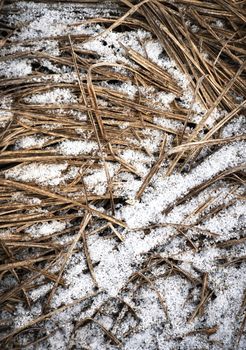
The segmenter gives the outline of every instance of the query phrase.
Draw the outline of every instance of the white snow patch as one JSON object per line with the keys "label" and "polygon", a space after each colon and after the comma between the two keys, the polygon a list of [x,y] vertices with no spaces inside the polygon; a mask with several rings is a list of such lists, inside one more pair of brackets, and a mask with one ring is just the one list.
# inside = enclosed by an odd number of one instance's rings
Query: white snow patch
{"label": "white snow patch", "polygon": [[140,202],[133,206],[125,206],[122,210],[121,216],[127,223],[129,227],[134,228],[146,226],[150,223],[155,223],[163,219],[161,212],[170,204],[175,203],[176,199],[183,196],[192,188],[212,178],[220,172],[227,169],[244,163],[246,159],[245,152],[244,153],[245,142],[237,142],[223,147],[208,158],[200,165],[187,175],[175,174],[164,178],[160,176],[155,181],[153,189],[149,189],[142,197],[141,202]]}
{"label": "white snow patch", "polygon": [[39,224],[35,224],[31,226],[26,229],[26,232],[31,235],[31,236],[36,238],[45,236],[50,235],[57,232],[64,230],[66,227],[66,222],[56,221],[58,220],[54,220],[50,222],[46,222]]}
{"label": "white snow patch", "polygon": [[78,169],[74,167],[69,169],[69,171],[65,173],[68,167],[67,163],[59,164],[51,164],[35,163],[25,165],[20,165],[5,171],[5,177],[8,179],[13,179],[17,181],[30,182],[34,182],[38,184],[45,185],[53,185],[55,186],[67,180],[75,177],[78,171]]}
{"label": "white snow patch", "polygon": [[44,144],[50,140],[52,140],[52,137],[48,136],[34,135],[30,136],[25,136],[21,138],[18,139],[15,144],[15,148],[16,150],[21,149],[26,149],[36,147],[41,148]]}
{"label": "white snow patch", "polygon": [[39,93],[33,95],[29,97],[24,98],[25,102],[32,104],[70,104],[78,102],[74,94],[68,89],[57,88],[47,92]]}
{"label": "white snow patch", "polygon": [[88,154],[92,152],[92,151],[96,151],[98,150],[98,146],[96,142],[88,141],[66,140],[61,142],[58,149],[62,154],[67,155],[74,155],[74,156],[82,154]]}

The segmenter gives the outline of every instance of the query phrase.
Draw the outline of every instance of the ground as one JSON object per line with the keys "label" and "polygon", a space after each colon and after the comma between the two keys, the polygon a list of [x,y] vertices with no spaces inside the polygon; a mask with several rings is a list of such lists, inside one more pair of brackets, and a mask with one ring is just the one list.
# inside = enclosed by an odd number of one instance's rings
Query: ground
{"label": "ground", "polygon": [[[0,300],[1,305],[0,340],[3,349],[60,349],[191,350],[244,349],[246,345],[245,326],[246,251],[244,230],[245,224],[245,129],[243,71],[244,51],[239,24],[245,18],[238,1],[235,5],[205,2],[193,4],[194,9],[181,1],[146,1],[133,6],[130,1],[63,4],[25,1],[11,1],[4,4],[0,13],[2,39],[0,49],[0,151],[0,225],[1,271]],[[175,25],[179,19],[183,25],[178,36]],[[234,45],[225,44],[225,37],[233,37]],[[165,18],[173,22],[174,27],[165,26]],[[188,41],[180,40],[182,32]]]}

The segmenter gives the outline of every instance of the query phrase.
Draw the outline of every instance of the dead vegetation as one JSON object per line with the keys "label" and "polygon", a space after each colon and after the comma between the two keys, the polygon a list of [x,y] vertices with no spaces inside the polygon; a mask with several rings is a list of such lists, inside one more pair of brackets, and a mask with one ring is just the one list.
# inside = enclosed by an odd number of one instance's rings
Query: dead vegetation
{"label": "dead vegetation", "polygon": [[[82,242],[87,264],[96,289],[98,288],[97,279],[87,242],[88,236],[101,232],[120,243],[124,238],[121,233],[126,224],[115,217],[115,206],[126,201],[115,191],[116,181],[109,173],[108,163],[119,164],[117,175],[125,171],[140,177],[136,168],[121,157],[120,152],[125,149],[139,150],[149,155],[150,151],[138,142],[145,138],[145,128],[161,130],[164,136],[159,152],[147,176],[142,179],[142,184],[135,198],[139,200],[153,177],[158,172],[164,161],[168,162],[167,177],[176,171],[187,171],[187,165],[194,169],[198,163],[201,150],[206,146],[213,152],[219,145],[245,139],[242,135],[226,138],[221,138],[221,128],[244,110],[246,104],[239,99],[245,96],[245,1],[209,1],[183,0],[167,1],[147,0],[140,2],[121,0],[121,16],[109,18],[88,18],[88,23],[98,22],[105,25],[105,31],[144,28],[157,37],[167,54],[189,78],[194,92],[193,103],[198,100],[208,109],[199,123],[191,122],[192,110],[184,108],[178,103],[183,91],[172,76],[149,59],[129,48],[124,47],[126,56],[135,63],[136,69],[121,63],[100,63],[100,56],[95,52],[80,49],[77,44],[92,39],[84,35],[75,35],[45,38],[59,41],[60,57],[30,50],[32,43],[31,39],[19,43],[27,49],[0,57],[0,64],[21,57],[27,57],[32,61],[33,73],[24,78],[1,78],[0,83],[0,99],[7,97],[14,101],[10,110],[6,108],[6,122],[0,134],[1,165],[0,182],[0,227],[1,231],[0,250],[0,279],[4,287],[1,291],[0,300],[2,313],[14,314],[15,307],[21,302],[31,309],[29,292],[41,284],[54,283],[43,306],[43,315],[17,329],[12,329],[12,320],[4,319],[0,324],[2,348],[23,349],[20,335],[24,334],[30,338],[27,347],[36,345],[49,337],[42,328],[45,321],[78,303],[82,305],[99,292],[53,310],[50,305],[57,288],[67,284],[63,276],[67,263],[76,250],[78,241]],[[200,296],[187,322],[192,322],[203,315],[208,301],[214,295],[209,285],[209,274],[200,272],[198,278],[180,268],[178,260],[164,259],[155,252],[150,252],[142,267],[130,279],[123,292],[133,296],[139,288],[146,287],[154,291],[167,318],[168,314],[164,298],[152,283],[158,279],[164,279],[177,274],[190,283],[192,300],[192,288],[199,288]],[[176,206],[181,205],[216,183],[223,188],[223,184],[231,186],[232,199],[227,203],[205,210],[213,202],[213,196],[189,215],[199,217],[193,225],[180,224],[174,225],[176,235],[180,235],[187,244],[187,248],[196,251],[202,248],[204,235],[208,235],[211,242],[217,237],[213,232],[204,232],[196,226],[203,220],[215,215],[238,200],[238,190],[244,185],[244,166],[240,166],[227,170],[193,189],[163,210],[166,215]],[[75,337],[78,329],[94,323],[112,344],[118,347],[140,322],[136,313],[124,300],[109,300],[90,317],[76,322],[71,340]],[[77,167],[79,171],[74,179],[54,186],[41,186],[34,182],[28,183],[5,178],[6,170],[38,162],[48,164],[68,163],[68,168]],[[171,110],[166,110],[161,106],[151,104],[139,91],[134,99],[123,93],[103,85],[102,82],[119,84],[130,81],[140,87],[153,87],[159,91],[172,92],[177,96],[171,106]],[[61,155],[56,147],[61,141],[82,139],[97,142],[97,151],[87,155]],[[31,104],[30,96],[62,88],[69,89],[77,98],[76,102],[49,104]],[[69,226],[56,234],[35,238],[26,233],[29,226],[53,220],[67,221]],[[106,171],[107,191],[102,195],[97,195],[85,185],[84,178],[98,169]],[[43,58],[56,65],[69,67],[76,77],[76,82],[54,82],[54,73],[42,66]],[[17,141],[26,136],[49,137],[42,145],[21,149],[13,148]],[[1,30],[1,47],[10,48],[16,44],[10,40],[16,29],[8,25],[2,17]],[[241,306],[236,336],[238,346],[245,327],[245,300],[238,300]],[[154,121],[155,116],[181,122],[180,130],[159,126]],[[210,128],[206,122],[217,106],[228,112]],[[245,236],[216,244],[220,249],[228,249],[245,241]],[[100,315],[108,312],[115,322],[111,329],[106,329],[100,321]],[[120,326],[127,314],[132,318],[134,326],[121,335]],[[217,332],[218,324],[211,328],[195,329],[195,333],[206,334],[209,343],[209,336]],[[245,258],[230,257],[222,262],[224,267],[245,262]],[[69,233],[73,239],[61,245],[55,239]],[[193,228],[199,236],[195,243],[187,234],[188,228]],[[8,4],[1,1],[0,5],[3,15],[8,13]],[[15,280],[15,286],[9,286],[3,282],[10,277]],[[117,310],[113,317],[107,304],[113,303]],[[172,145],[167,150],[166,137],[172,135]],[[87,115],[87,120],[77,120],[76,113]],[[154,226],[142,228],[147,232]],[[187,131],[188,126],[192,128],[192,132]],[[223,21],[223,27],[217,24]],[[8,117],[10,111],[13,117]]]}

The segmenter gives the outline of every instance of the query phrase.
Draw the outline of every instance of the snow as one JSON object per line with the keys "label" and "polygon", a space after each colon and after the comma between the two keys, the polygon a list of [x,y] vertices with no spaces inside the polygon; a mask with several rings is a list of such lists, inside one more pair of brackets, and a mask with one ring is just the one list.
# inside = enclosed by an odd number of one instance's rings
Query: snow
{"label": "snow", "polygon": [[16,139],[15,148],[16,150],[21,149],[27,149],[35,147],[41,148],[44,144],[50,140],[52,140],[52,137],[44,137],[40,135],[34,135],[32,136],[27,136],[20,138],[17,141]]}
{"label": "snow", "polygon": [[[181,73],[179,69],[176,66],[175,62],[168,57],[164,55],[162,47],[158,41],[152,39],[147,42],[145,47],[146,49],[147,55],[153,62],[157,64],[161,67],[165,69],[176,79],[179,84],[184,90],[188,87],[189,81],[185,75]],[[189,88],[188,92],[190,95],[191,91]]]}
{"label": "snow", "polygon": [[[90,174],[84,177],[85,184],[87,185],[88,189],[89,190],[96,194],[101,195],[105,194],[106,191],[108,186],[108,180],[106,174],[104,166],[102,169],[95,172],[94,171]],[[118,164],[107,163],[106,161],[105,166],[107,167],[110,178],[112,178],[116,172],[119,168]]]}
{"label": "snow", "polygon": [[228,123],[226,124],[222,130],[221,135],[224,138],[237,135],[241,135],[245,134],[246,130],[246,116],[244,115],[239,115],[238,117],[233,119]]}
{"label": "snow", "polygon": [[[141,201],[132,206],[126,206],[122,209],[121,218],[125,220],[130,228],[143,227],[151,223],[155,223],[158,217],[162,218],[162,213],[170,204],[175,203],[176,199],[183,196],[192,188],[201,184],[207,180],[211,179],[219,173],[231,167],[237,166],[245,163],[245,142],[239,142],[227,146],[221,147],[221,149],[215,152],[200,165],[188,174],[186,175],[176,174],[163,178],[163,175],[156,178],[153,184],[153,188],[151,188],[142,196]],[[137,192],[139,184],[136,182],[136,192]]]}
{"label": "snow", "polygon": [[[133,62],[129,61],[125,56],[125,51],[122,45],[126,46],[128,48],[132,48],[140,54],[145,56],[145,51],[141,42],[151,38],[151,34],[141,29],[139,29],[131,33],[125,32],[126,33],[109,32],[106,37],[107,38],[100,36],[95,39],[91,39],[87,42],[80,45],[81,48],[89,50],[94,51],[101,56],[101,60],[106,62],[115,63],[125,63],[133,67],[135,66]],[[130,86],[127,83],[126,86]]]}
{"label": "snow", "polygon": [[[89,323],[75,331],[74,325],[89,316],[113,333],[122,344],[122,350],[156,350],[181,349],[185,350],[202,349],[214,350],[232,348],[238,331],[246,272],[244,264],[225,264],[237,258],[246,256],[246,244],[236,244],[229,249],[218,246],[221,242],[241,238],[245,223],[245,205],[243,200],[232,201],[239,196],[243,196],[243,186],[239,180],[236,184],[225,179],[220,180],[180,203],[181,199],[193,190],[225,171],[244,164],[246,160],[245,142],[241,141],[202,150],[199,160],[191,169],[182,173],[174,171],[170,176],[165,176],[169,165],[168,153],[177,141],[175,135],[183,131],[183,122],[165,118],[165,113],[170,112],[176,97],[173,93],[161,91],[152,86],[138,86],[131,79],[117,84],[108,81],[98,82],[100,88],[124,93],[131,102],[135,102],[139,92],[144,104],[164,113],[151,115],[152,127],[148,125],[141,130],[139,138],[130,135],[131,126],[139,116],[129,114],[129,121],[117,120],[117,127],[123,132],[122,143],[117,149],[117,156],[135,169],[132,173],[115,160],[107,160],[95,163],[93,159],[83,168],[69,160],[65,162],[24,162],[2,171],[2,177],[20,182],[48,186],[59,193],[66,192],[67,197],[74,199],[84,197],[84,187],[76,179],[82,177],[88,195],[102,196],[107,195],[110,181],[115,198],[115,218],[125,221],[127,228],[110,226],[100,219],[93,218],[85,231],[89,254],[93,267],[99,293],[92,298],[53,316],[40,325],[47,335],[57,328],[56,332],[42,342],[36,344],[35,349],[66,349],[70,347],[95,350],[106,349],[113,350],[117,349],[104,333],[97,323]],[[77,106],[81,103],[73,88],[49,87],[50,83],[76,83],[77,77],[70,66],[54,64],[47,58],[39,61],[42,66],[53,72],[47,76],[33,73],[32,58],[9,59],[8,55],[29,50],[59,57],[61,49],[55,36],[84,35],[87,39],[83,42],[74,41],[74,46],[81,50],[89,50],[97,56],[100,63],[115,64],[113,71],[127,77],[133,73],[125,67],[137,67],[127,56],[122,45],[131,48],[158,65],[173,77],[182,90],[179,100],[180,107],[192,110],[190,121],[199,122],[206,111],[199,101],[193,101],[193,94],[188,79],[165,54],[163,48],[151,34],[142,29],[108,33],[94,38],[88,38],[89,34],[96,36],[105,29],[103,24],[86,22],[88,18],[109,17],[118,14],[114,6],[109,10],[66,4],[62,10],[56,6],[19,1],[15,5],[17,10],[8,15],[9,25],[23,24],[19,30],[11,36],[11,45],[1,48],[0,54],[4,58],[0,65],[0,75],[6,79],[26,78],[28,82],[41,83],[48,87],[24,98],[23,102],[32,107],[57,105],[50,115],[58,122],[42,124],[43,131],[50,131],[63,128],[62,117],[71,118],[77,136],[60,138],[36,132],[15,138],[12,146],[15,151],[40,149],[80,161],[84,156],[99,156],[99,147],[92,130],[83,126],[91,126],[87,115],[79,109],[63,110],[64,105]],[[90,275],[83,242],[79,240],[64,270],[64,286],[59,285],[51,301],[51,310],[55,310],[95,291],[95,283]],[[44,240],[49,236],[52,242],[66,247],[72,243],[78,231],[72,229],[74,225],[79,225],[85,214],[83,209],[74,208],[76,220],[61,219],[65,212],[50,208],[52,216],[49,221],[31,223],[23,229],[30,239]],[[20,302],[12,314],[14,327],[20,327],[42,314],[43,303],[54,284],[41,277],[36,288],[26,291],[33,302],[30,309]],[[204,309],[204,314],[188,322],[200,301],[201,283],[193,283],[168,265],[167,261],[176,265],[199,282],[205,272],[209,275],[208,286],[213,292],[213,297],[209,298]],[[169,130],[165,151],[167,156],[145,190],[140,200],[135,199],[137,192],[157,159],[165,132],[159,126]],[[221,138],[245,133],[245,116],[241,115],[234,118],[221,129]],[[15,203],[34,204],[35,209],[26,209],[29,214],[42,213],[42,199],[18,192],[10,198]],[[11,108],[15,102],[5,97],[0,103],[0,126],[5,127],[12,117]],[[228,112],[217,109],[210,115],[206,125],[209,129]],[[89,206],[103,213],[112,214],[106,205],[93,201]],[[218,325],[217,333],[208,336],[195,331],[211,327]],[[1,289],[13,287],[18,283],[11,277],[4,281]],[[97,101],[100,108],[108,108],[110,102],[98,97]],[[48,271],[58,274],[60,268],[52,266]],[[0,231],[0,235],[15,233],[15,228],[8,231]],[[221,205],[225,206],[217,213],[209,214]],[[238,347],[243,350],[245,343],[245,336]],[[167,316],[160,301],[160,296],[164,300]],[[103,150],[106,155],[107,142],[103,140]],[[81,77],[86,77],[85,70],[81,68]],[[31,128],[33,122],[27,119],[26,124]],[[33,44],[28,44],[29,39],[36,40]],[[185,132],[190,133],[192,129],[187,127]],[[29,340],[24,333],[22,340]],[[110,178],[106,177],[105,165]],[[224,23],[216,22],[220,28]],[[163,260],[158,264],[155,259]],[[125,147],[124,142],[131,146]]]}
{"label": "snow", "polygon": [[1,63],[0,70],[0,77],[2,77],[6,76],[6,72],[8,72],[8,77],[10,78],[23,77],[28,75],[32,73],[32,68],[30,62],[27,61],[29,60],[23,59],[24,60],[19,59],[17,60],[12,60],[11,62],[7,62]]}
{"label": "snow", "polygon": [[92,152],[93,151],[97,151],[98,149],[97,143],[96,142],[88,141],[78,141],[66,140],[62,142],[61,142],[59,146],[60,153],[66,155],[72,155],[76,156],[80,154],[87,154]]}
{"label": "snow", "polygon": [[49,103],[58,104],[67,104],[76,103],[77,101],[76,97],[72,94],[70,90],[58,88],[51,91],[42,93],[36,94],[30,97],[25,97],[25,102],[32,104],[51,104]]}
{"label": "snow", "polygon": [[29,182],[34,182],[38,184],[45,185],[51,185],[55,186],[67,180],[72,179],[77,175],[78,169],[75,167],[71,168],[66,174],[65,172],[68,166],[66,163],[60,164],[49,164],[35,163],[36,162],[26,165],[20,165],[10,169],[5,172],[5,177],[8,179],[13,179],[18,181]]}
{"label": "snow", "polygon": [[56,220],[53,220],[53,221],[45,223],[37,224],[35,224],[29,227],[26,231],[29,234],[33,237],[39,237],[53,234],[54,233],[61,231],[66,228],[66,223],[64,222],[60,222]]}
{"label": "snow", "polygon": [[8,123],[12,120],[13,114],[10,110],[11,109],[12,99],[7,97],[3,97],[0,102],[0,128],[2,128],[2,129],[6,127]]}

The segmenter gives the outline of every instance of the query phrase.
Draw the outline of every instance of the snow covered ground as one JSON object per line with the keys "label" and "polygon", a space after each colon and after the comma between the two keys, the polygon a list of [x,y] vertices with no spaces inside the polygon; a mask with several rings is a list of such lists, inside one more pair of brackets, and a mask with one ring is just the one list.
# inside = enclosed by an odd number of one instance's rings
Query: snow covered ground
{"label": "snow covered ground", "polygon": [[[78,5],[47,5],[21,1],[9,7],[8,14],[1,14],[1,20],[18,29],[10,36],[10,42],[2,47],[0,65],[1,87],[8,85],[8,89],[1,96],[0,126],[4,132],[14,119],[16,134],[2,151],[3,159],[8,157],[8,152],[37,155],[43,159],[22,160],[1,171],[1,180],[19,190],[10,198],[13,203],[32,205],[24,214],[36,216],[35,224],[30,221],[23,227],[1,225],[0,233],[3,237],[14,235],[17,231],[36,242],[51,242],[64,248],[50,266],[41,266],[64,280],[63,286],[49,280],[42,275],[35,280],[35,288],[26,291],[31,305],[18,301],[14,310],[2,310],[2,319],[13,318],[12,331],[2,331],[2,344],[6,342],[11,334],[20,334],[18,339],[23,344],[45,337],[29,349],[115,349],[119,347],[126,350],[211,349],[244,349],[246,345],[245,334],[238,343],[238,333],[244,317],[241,304],[245,303],[246,249],[244,237],[245,213],[243,180],[234,175],[235,169],[241,171],[245,162],[245,141],[238,140],[225,144],[204,147],[195,163],[181,172],[175,169],[168,177],[173,150],[182,131],[185,119],[191,109],[190,120],[185,130],[186,141],[206,111],[199,101],[194,102],[189,80],[166,55],[160,44],[146,28],[136,28],[131,24],[123,30],[110,31],[102,35],[106,28],[103,19],[119,16],[117,8],[88,8]],[[174,80],[169,89],[161,85],[161,81],[150,82],[152,65],[148,73],[134,59],[134,51],[149,61],[158,65],[161,73]],[[221,138],[239,136],[245,131],[245,115],[233,117],[221,131]],[[89,101],[88,108],[97,107],[97,113],[87,114],[79,84],[89,84],[92,75],[96,98]],[[48,189],[61,203],[66,197],[67,203],[60,211],[43,208],[44,191]],[[226,115],[226,111],[214,110],[199,135],[201,141],[209,128]],[[2,277],[1,296],[19,284],[13,276]],[[139,196],[143,182],[161,157],[161,144],[165,149],[157,170]],[[91,127],[93,118],[97,122],[101,119],[105,129],[97,131]],[[112,78],[104,77],[99,68],[111,69]],[[108,204],[111,195],[115,198],[114,215]],[[79,75],[76,71],[73,49],[76,53]],[[16,259],[25,260],[24,249]],[[25,279],[30,279],[33,272],[29,271]],[[68,215],[68,205],[75,205]],[[11,86],[17,88],[18,92],[12,93]],[[99,131],[106,134],[105,139],[101,138]],[[45,154],[53,158],[45,162]],[[110,221],[100,213],[116,220]],[[42,309],[48,299],[50,305]],[[125,100],[119,100],[122,93]],[[142,112],[146,106],[148,113]],[[25,188],[19,184],[31,186]]]}

